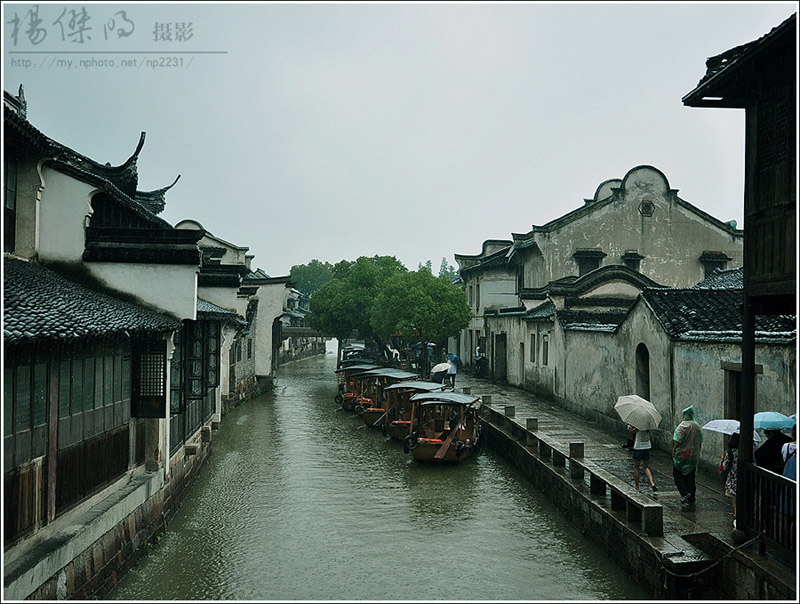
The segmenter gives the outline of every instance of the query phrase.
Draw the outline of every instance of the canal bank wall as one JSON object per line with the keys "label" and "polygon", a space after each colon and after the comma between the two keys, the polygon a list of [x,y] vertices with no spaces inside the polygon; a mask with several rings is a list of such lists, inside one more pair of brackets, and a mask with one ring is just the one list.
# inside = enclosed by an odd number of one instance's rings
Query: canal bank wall
{"label": "canal bank wall", "polygon": [[513,419],[513,407],[502,412],[487,406],[481,424],[483,442],[517,467],[588,538],[622,568],[630,578],[654,599],[687,600],[777,600],[796,601],[795,575],[771,561],[751,555],[717,535],[706,533],[683,535],[664,531],[664,508],[639,494],[628,484],[583,457],[583,442],[559,443],[538,430],[536,419],[527,419],[525,428]]}
{"label": "canal bank wall", "polygon": [[4,578],[4,600],[57,600],[70,599],[87,600],[105,598],[122,577],[161,537],[185,498],[211,451],[210,426],[202,430],[171,459],[169,474],[162,470],[128,475],[43,530],[40,538],[23,552],[9,552],[15,557],[10,562],[6,556]]}

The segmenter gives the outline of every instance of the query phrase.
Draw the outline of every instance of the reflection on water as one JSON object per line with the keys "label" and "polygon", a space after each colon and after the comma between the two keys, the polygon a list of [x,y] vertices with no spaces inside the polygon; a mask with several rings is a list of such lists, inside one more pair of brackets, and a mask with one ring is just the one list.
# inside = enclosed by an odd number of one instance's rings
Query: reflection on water
{"label": "reflection on water", "polygon": [[360,417],[335,406],[335,359],[330,354],[281,367],[273,390],[224,416],[220,430],[214,433],[213,451],[193,489],[158,546],[123,579],[110,598],[124,600],[192,599],[215,600],[597,600],[644,599],[646,594],[629,583],[625,575],[583,537],[521,474],[487,449],[454,467],[423,466],[402,452],[402,445],[365,426]]}

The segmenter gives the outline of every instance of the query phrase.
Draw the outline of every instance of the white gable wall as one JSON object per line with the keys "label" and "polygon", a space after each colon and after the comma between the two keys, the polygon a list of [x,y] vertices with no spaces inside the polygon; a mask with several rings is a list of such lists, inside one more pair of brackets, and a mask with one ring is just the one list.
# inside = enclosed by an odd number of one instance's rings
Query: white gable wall
{"label": "white gable wall", "polygon": [[38,231],[39,229],[37,250],[40,260],[44,262],[58,262],[81,263],[85,245],[85,224],[91,213],[90,198],[96,188],[45,166],[42,170],[44,185],[39,206]]}
{"label": "white gable wall", "polygon": [[258,300],[258,309],[257,313],[259,326],[256,334],[255,347],[255,373],[258,378],[272,378],[273,356],[272,327],[273,321],[283,313],[284,304],[289,291],[283,283],[261,285],[258,290],[256,296]]}
{"label": "white gable wall", "polygon": [[[742,266],[743,237],[733,235],[677,202],[677,192],[669,189],[667,181],[659,171],[650,167],[639,167],[628,173],[615,200],[604,205],[551,231],[534,233],[534,239],[544,255],[545,281],[551,281],[570,275],[578,275],[578,266],[573,254],[580,249],[597,249],[608,255],[601,260],[600,265],[623,264],[622,257],[628,250],[634,250],[644,257],[641,261],[640,272],[662,285],[677,287],[692,286],[704,278],[704,268],[699,259],[704,251],[722,251],[733,259],[728,263],[728,269]],[[655,207],[652,216],[642,216],[639,207],[644,202],[650,202]],[[526,277],[535,270],[525,270]]]}
{"label": "white gable wall", "polygon": [[240,301],[237,296],[238,288],[228,287],[220,287],[198,286],[198,297],[201,299],[216,305],[223,309],[238,313],[244,316],[244,311],[247,305],[247,300],[244,298],[244,309],[241,308]]}
{"label": "white gable wall", "polygon": [[135,296],[145,305],[156,308],[161,312],[169,313],[180,319],[196,319],[197,279],[197,267],[192,265],[174,265],[88,262],[83,265],[94,276],[115,290]]}

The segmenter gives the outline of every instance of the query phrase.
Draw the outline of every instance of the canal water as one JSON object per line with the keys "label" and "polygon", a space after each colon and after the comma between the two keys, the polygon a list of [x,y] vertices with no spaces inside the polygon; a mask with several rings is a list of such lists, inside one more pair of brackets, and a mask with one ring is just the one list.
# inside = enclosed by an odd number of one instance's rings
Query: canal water
{"label": "canal water", "polygon": [[335,356],[330,354],[279,367],[273,390],[224,415],[220,430],[214,432],[212,453],[184,503],[166,532],[145,558],[123,578],[109,598],[123,600],[563,600],[643,600],[647,597],[512,466],[486,448],[458,466],[440,467],[420,465],[402,451],[402,445],[365,426],[360,417],[336,406]]}

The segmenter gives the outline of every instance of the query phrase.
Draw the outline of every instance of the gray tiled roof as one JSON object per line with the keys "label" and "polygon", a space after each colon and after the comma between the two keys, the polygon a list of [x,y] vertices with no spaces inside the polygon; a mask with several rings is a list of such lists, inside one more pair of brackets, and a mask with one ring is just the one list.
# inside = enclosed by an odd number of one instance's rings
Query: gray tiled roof
{"label": "gray tiled roof", "polygon": [[698,83],[698,87],[720,73],[730,69],[753,52],[766,41],[772,37],[790,21],[795,18],[796,13],[779,25],[773,28],[766,34],[757,39],[730,49],[711,57],[706,60],[706,73]]}
{"label": "gray tiled roof", "polygon": [[[741,322],[741,306],[743,299],[743,289],[681,289],[653,288],[644,290],[641,295],[653,311],[669,336],[683,340],[741,342],[742,327]],[[788,344],[796,339],[796,317],[792,315],[757,315],[755,328],[757,340]]]}
{"label": "gray tiled roof", "polygon": [[559,322],[565,330],[613,331],[617,329],[624,320],[627,315],[627,311],[618,309],[601,311],[590,310],[563,309],[556,311]]}
{"label": "gray tiled roof", "polygon": [[153,192],[138,192],[136,189],[138,181],[137,166],[138,155],[144,143],[144,133],[141,134],[140,141],[135,152],[123,165],[117,166],[104,165],[81,154],[45,135],[31,124],[26,118],[11,110],[4,103],[4,126],[6,130],[6,145],[11,141],[12,146],[19,146],[24,140],[24,146],[35,148],[41,157],[48,157],[48,165],[59,171],[85,182],[98,186],[113,199],[156,227],[172,229],[171,225],[155,214],[151,203],[142,203],[137,197],[141,196],[145,202],[155,194],[164,193],[172,186]]}
{"label": "gray tiled roof", "polygon": [[6,256],[3,260],[4,275],[3,324],[5,344],[16,344],[50,340],[74,340],[89,337],[101,337],[127,333],[131,335],[164,333],[180,328],[180,320],[88,288],[37,264]]}
{"label": "gray tiled roof", "polygon": [[232,322],[242,327],[247,325],[246,321],[238,314],[220,307],[212,303],[198,298],[196,307],[198,319],[212,319],[228,321]]}
{"label": "gray tiled roof", "polygon": [[743,268],[721,270],[723,269],[716,269],[706,278],[693,287],[696,289],[743,289]]}
{"label": "gray tiled roof", "polygon": [[552,317],[555,313],[555,307],[551,300],[543,304],[536,308],[529,311],[525,314],[525,319],[544,319]]}

